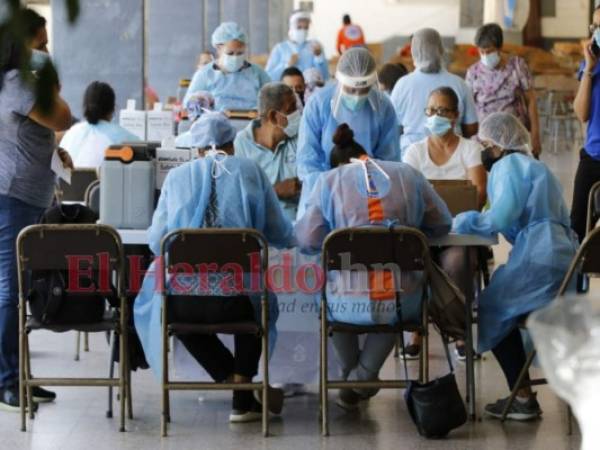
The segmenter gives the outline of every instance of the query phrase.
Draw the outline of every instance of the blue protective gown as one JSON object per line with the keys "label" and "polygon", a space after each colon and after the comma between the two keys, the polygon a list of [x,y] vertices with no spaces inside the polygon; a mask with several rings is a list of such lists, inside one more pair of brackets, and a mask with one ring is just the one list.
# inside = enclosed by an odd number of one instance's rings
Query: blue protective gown
{"label": "blue protective gown", "polygon": [[336,83],[321,89],[312,96],[306,105],[303,114],[299,132],[298,153],[297,157],[298,165],[298,176],[303,183],[302,195],[299,207],[298,218],[302,216],[307,198],[319,174],[330,169],[330,155],[333,145],[332,139],[336,129],[341,123],[347,123],[354,133],[354,139],[363,146],[370,156],[378,160],[395,161],[400,161],[399,132],[395,111],[388,97],[376,90],[369,95],[376,95],[379,110],[375,111],[369,101],[357,112],[348,111],[342,104],[339,106],[338,119],[334,118],[332,112],[332,100],[337,88]]}
{"label": "blue protective gown", "polygon": [[[375,161],[390,178],[385,177],[371,164],[366,165],[370,182],[375,188],[376,194],[367,195],[365,168],[361,163],[348,164],[321,174],[317,180],[308,200],[306,212],[296,224],[295,232],[300,249],[308,253],[320,252],[325,236],[335,229],[373,225],[389,226],[399,225],[417,228],[429,236],[442,236],[450,230],[452,218],[446,205],[422,174],[406,164],[398,162]],[[395,323],[398,319],[395,296],[385,300],[371,301],[368,283],[365,278],[365,273],[332,271],[328,275],[327,293],[330,318],[339,321],[367,325],[379,323]],[[420,275],[402,273],[402,312],[404,319],[418,319],[419,293]],[[374,213],[373,201],[369,202],[370,198],[378,198],[380,202],[374,206],[383,213],[381,217]],[[348,286],[357,288],[349,291]]]}
{"label": "blue protective gown", "polygon": [[[260,231],[271,245],[280,248],[294,244],[292,223],[282,213],[276,196],[267,177],[257,164],[247,158],[227,157],[224,164],[229,173],[223,172],[215,181],[216,185],[219,223],[225,228],[251,228]],[[170,171],[165,180],[152,223],[148,230],[148,240],[151,251],[156,255],[160,254],[160,241],[167,233],[182,228],[198,228],[202,226],[206,208],[210,198],[212,173],[214,162],[213,157],[205,157],[183,165]],[[161,348],[161,293],[156,288],[155,265],[151,264],[134,305],[134,322],[148,362],[156,375],[160,376],[162,371]],[[272,295],[269,300],[270,306],[270,344],[273,345],[276,334],[274,326],[278,315],[276,298]],[[260,306],[260,295],[249,295],[258,313]],[[216,291],[208,294],[223,295]]]}
{"label": "blue protective gown", "polygon": [[228,110],[237,110],[256,109],[258,95],[260,88],[271,80],[265,71],[255,64],[247,63],[238,71],[233,73],[224,73],[214,63],[205,65],[195,73],[183,101],[183,105],[187,105],[188,101],[193,94],[199,91],[207,91],[215,98],[215,110],[219,111]]}
{"label": "blue protective gown", "polygon": [[483,352],[494,348],[517,324],[519,317],[544,306],[554,299],[577,248],[577,241],[570,227],[569,213],[564,203],[560,183],[544,164],[523,154],[509,154],[493,165],[488,181],[487,193],[491,208],[483,213],[473,211],[460,214],[454,219],[453,231],[488,236],[501,233],[513,246],[506,264],[497,268],[493,274],[488,287],[483,290],[479,302],[479,351]]}
{"label": "blue protective gown", "polygon": [[324,81],[329,80],[329,65],[324,53],[316,57],[313,52],[313,44],[320,45],[317,41],[312,40],[306,41],[302,44],[298,44],[289,40],[277,43],[272,50],[265,69],[273,81],[280,81],[282,73],[288,66],[288,62],[293,54],[298,54],[298,61],[295,66],[302,72],[310,68],[315,68],[320,71]]}

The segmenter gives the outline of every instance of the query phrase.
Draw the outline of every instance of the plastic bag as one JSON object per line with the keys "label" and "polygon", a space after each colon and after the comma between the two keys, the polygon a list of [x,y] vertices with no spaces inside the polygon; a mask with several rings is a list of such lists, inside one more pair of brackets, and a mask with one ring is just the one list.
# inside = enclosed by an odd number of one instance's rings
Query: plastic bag
{"label": "plastic bag", "polygon": [[556,299],[550,306],[531,314],[527,325],[536,346],[540,362],[549,383],[558,395],[570,404],[579,423],[582,433],[582,450],[600,449],[600,429],[597,425],[597,406],[600,402],[600,391],[597,387],[600,383],[600,301],[594,302],[586,297],[573,297]]}

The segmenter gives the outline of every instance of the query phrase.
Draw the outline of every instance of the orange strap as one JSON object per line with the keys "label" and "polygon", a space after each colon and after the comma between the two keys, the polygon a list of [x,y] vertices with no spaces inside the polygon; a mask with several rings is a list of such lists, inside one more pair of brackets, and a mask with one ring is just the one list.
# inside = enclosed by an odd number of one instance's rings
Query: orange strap
{"label": "orange strap", "polygon": [[396,298],[395,287],[393,273],[388,270],[381,270],[377,271],[369,271],[369,296],[372,301],[384,301],[391,300]]}

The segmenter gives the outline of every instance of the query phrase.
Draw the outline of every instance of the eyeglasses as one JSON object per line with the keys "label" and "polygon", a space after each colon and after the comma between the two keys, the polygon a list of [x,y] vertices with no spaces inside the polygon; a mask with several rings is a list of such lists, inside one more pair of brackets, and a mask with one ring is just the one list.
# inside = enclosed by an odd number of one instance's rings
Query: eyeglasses
{"label": "eyeglasses", "polygon": [[457,111],[455,109],[451,109],[443,107],[434,108],[428,107],[424,109],[426,116],[430,117],[434,115],[438,115],[441,116],[446,117]]}

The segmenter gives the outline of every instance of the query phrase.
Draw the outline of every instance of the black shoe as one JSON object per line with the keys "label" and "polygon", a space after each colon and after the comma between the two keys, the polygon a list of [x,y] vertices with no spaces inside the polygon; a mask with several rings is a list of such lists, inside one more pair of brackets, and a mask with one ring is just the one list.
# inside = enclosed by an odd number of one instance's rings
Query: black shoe
{"label": "black shoe", "polygon": [[41,387],[32,387],[32,393],[33,401],[37,403],[46,403],[53,402],[56,398],[56,393],[51,391],[46,390]]}
{"label": "black shoe", "polygon": [[[455,354],[457,358],[458,361],[466,361],[466,349],[465,345],[456,345],[455,350]],[[473,351],[473,359],[477,361],[480,357],[480,356],[474,349]]]}
{"label": "black shoe", "polygon": [[411,344],[402,349],[401,348],[400,356],[402,359],[409,360],[414,360],[418,359],[420,355],[421,349],[420,345],[416,344]]}
{"label": "black shoe", "polygon": [[[6,388],[0,389],[0,410],[8,412],[20,412],[19,391],[18,386],[12,386]],[[34,401],[33,406],[35,412],[38,405]]]}
{"label": "black shoe", "polygon": [[252,401],[249,407],[240,408],[238,407],[234,407],[231,412],[229,418],[229,423],[246,423],[260,421],[262,418],[262,405],[252,398]]}
{"label": "black shoe", "polygon": [[[538,403],[535,395],[533,395],[528,398],[526,402],[522,402],[515,398],[509,410],[508,410],[506,418],[510,420],[521,421],[525,421],[534,420],[540,417],[542,413],[539,403]],[[502,419],[502,413],[509,398],[499,399],[496,403],[486,405],[484,411],[487,416],[498,419]]]}

